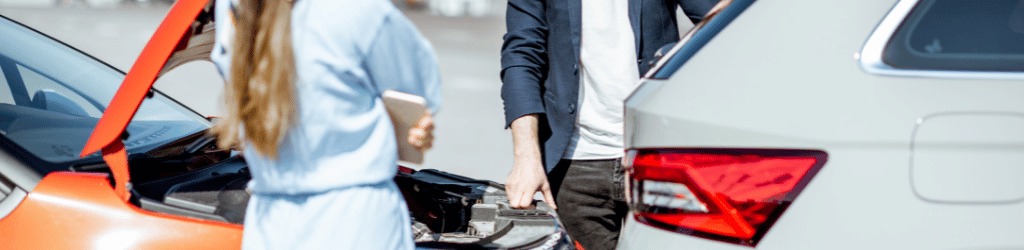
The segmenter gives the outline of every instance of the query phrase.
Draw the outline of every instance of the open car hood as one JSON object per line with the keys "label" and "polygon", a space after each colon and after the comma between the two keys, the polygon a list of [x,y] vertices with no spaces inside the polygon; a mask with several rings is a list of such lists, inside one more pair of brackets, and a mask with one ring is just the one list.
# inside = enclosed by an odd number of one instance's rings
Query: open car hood
{"label": "open car hood", "polygon": [[196,60],[208,60],[214,43],[213,0],[178,0],[172,7],[128,73],[97,125],[83,149],[80,157],[84,157],[98,151],[102,151],[103,158],[113,174],[115,185],[115,192],[126,202],[130,195],[128,191],[130,180],[126,148],[121,139],[129,123],[136,113],[142,102],[149,94],[153,84],[158,77],[178,66]]}

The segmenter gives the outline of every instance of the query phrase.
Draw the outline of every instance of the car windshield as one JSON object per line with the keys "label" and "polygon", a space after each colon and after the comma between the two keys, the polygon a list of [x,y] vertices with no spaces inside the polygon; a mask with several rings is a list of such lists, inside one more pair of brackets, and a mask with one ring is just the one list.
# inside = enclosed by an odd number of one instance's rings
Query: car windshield
{"label": "car windshield", "polygon": [[[63,163],[76,160],[100,118],[124,79],[125,74],[83,53],[5,18],[0,18],[0,120],[0,138],[5,149],[24,160],[37,161],[44,163]],[[210,123],[201,116],[155,90],[143,103],[127,128],[127,138],[122,138],[130,153],[143,151],[211,127]],[[40,169],[41,173],[54,170]]]}

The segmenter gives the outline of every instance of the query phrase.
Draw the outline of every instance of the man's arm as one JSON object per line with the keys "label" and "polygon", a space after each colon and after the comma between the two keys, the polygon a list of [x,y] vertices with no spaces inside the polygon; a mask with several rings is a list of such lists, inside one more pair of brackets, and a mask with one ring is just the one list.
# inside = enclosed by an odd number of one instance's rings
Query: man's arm
{"label": "man's arm", "polygon": [[501,76],[503,83],[501,94],[504,103],[506,127],[512,129],[514,148],[514,166],[506,181],[506,189],[512,208],[526,208],[531,205],[534,194],[538,191],[544,192],[545,200],[550,206],[555,207],[542,162],[538,134],[538,117],[545,112],[542,97],[542,70],[547,67],[546,42],[548,29],[545,18],[545,4],[543,0],[508,0],[506,19],[507,30],[501,52],[501,61],[502,67]]}
{"label": "man's arm", "polygon": [[520,117],[512,122],[511,126],[514,148],[514,166],[506,180],[506,191],[510,200],[510,205],[514,208],[527,208],[531,205],[535,192],[541,191],[547,204],[556,209],[556,207],[542,162],[538,138],[538,115],[534,114]]}
{"label": "man's arm", "polygon": [[501,51],[501,77],[503,82],[501,94],[504,103],[506,128],[510,126],[513,120],[525,115],[534,114],[540,114],[545,113],[542,98],[542,70],[547,68],[547,36],[548,30],[545,18],[545,7],[544,0],[508,0],[506,19],[507,32],[504,36],[504,41]]}

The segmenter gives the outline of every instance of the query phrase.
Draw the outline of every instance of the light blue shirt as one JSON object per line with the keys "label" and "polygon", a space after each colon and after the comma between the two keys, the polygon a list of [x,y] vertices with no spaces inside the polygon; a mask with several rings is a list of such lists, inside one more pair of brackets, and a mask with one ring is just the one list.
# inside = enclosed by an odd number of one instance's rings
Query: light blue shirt
{"label": "light blue shirt", "polygon": [[[297,81],[296,88],[297,120],[278,149],[278,156],[276,161],[259,154],[249,146],[244,146],[245,156],[253,177],[250,186],[256,194],[311,194],[360,185],[369,185],[393,179],[397,169],[397,150],[394,130],[379,95],[385,90],[394,90],[425,97],[431,111],[436,113],[441,102],[441,89],[436,57],[430,45],[409,21],[387,0],[300,0],[295,2],[292,14],[292,35]],[[211,57],[222,73],[230,72],[230,44],[233,37],[230,0],[217,0],[216,21],[216,42]]]}

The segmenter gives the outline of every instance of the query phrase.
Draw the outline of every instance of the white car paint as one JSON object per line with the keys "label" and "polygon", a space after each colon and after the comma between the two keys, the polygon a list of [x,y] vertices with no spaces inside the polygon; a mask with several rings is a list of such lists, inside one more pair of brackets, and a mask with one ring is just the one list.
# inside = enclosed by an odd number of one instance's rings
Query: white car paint
{"label": "white car paint", "polygon": [[[1024,249],[1024,156],[1024,84],[1018,79],[913,77],[870,74],[860,67],[861,52],[868,38],[898,1],[892,0],[823,1],[815,0],[774,0],[756,2],[667,80],[647,79],[626,103],[626,148],[762,148],[823,150],[828,153],[828,161],[754,249]],[[632,212],[619,241],[618,249],[748,249],[752,248],[681,234],[635,222]]]}

